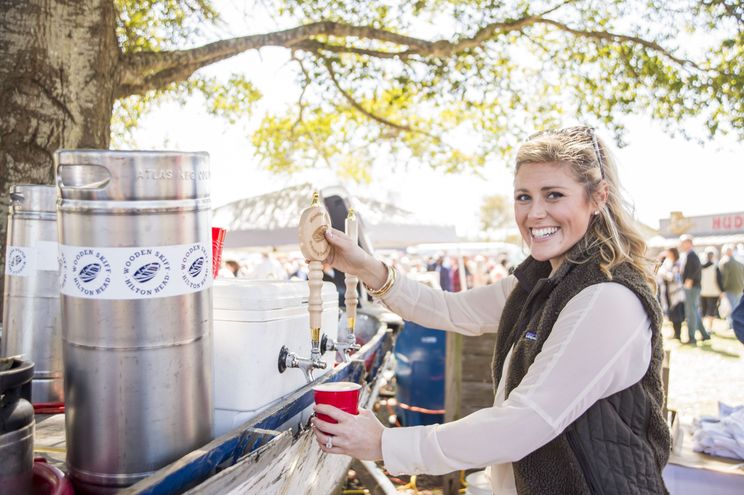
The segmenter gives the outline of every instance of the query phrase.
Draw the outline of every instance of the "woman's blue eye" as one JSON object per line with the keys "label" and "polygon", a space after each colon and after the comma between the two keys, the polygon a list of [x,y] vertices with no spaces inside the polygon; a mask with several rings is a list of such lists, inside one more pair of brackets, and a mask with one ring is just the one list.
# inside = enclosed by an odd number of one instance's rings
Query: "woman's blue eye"
{"label": "woman's blue eye", "polygon": [[516,196],[516,201],[526,201],[530,199],[529,195],[523,194],[521,194]]}
{"label": "woman's blue eye", "polygon": [[553,191],[554,192],[550,192],[547,196],[548,199],[557,199],[564,196],[562,193]]}

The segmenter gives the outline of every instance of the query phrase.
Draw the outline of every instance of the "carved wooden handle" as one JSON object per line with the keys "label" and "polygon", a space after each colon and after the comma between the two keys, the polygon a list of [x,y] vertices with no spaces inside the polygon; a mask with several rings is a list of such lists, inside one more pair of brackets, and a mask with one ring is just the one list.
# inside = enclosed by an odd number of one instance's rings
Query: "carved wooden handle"
{"label": "carved wooden handle", "polygon": [[331,222],[327,211],[320,203],[318,193],[314,193],[312,205],[302,212],[298,229],[300,248],[304,256],[309,262],[309,268],[308,281],[309,289],[308,308],[313,349],[317,349],[320,338],[320,331],[322,315],[322,290],[323,280],[322,261],[328,257],[332,248],[325,238],[325,231],[331,228]]}
{"label": "carved wooden handle", "polygon": [[[346,273],[345,278],[345,282],[346,290],[344,299],[346,308],[347,320],[347,326],[352,334],[354,331],[355,323],[358,299],[356,289],[358,282],[357,276]],[[345,222],[345,232],[352,240],[355,245],[358,244],[358,222],[354,210],[350,209]]]}
{"label": "carved wooden handle", "polygon": [[[310,261],[309,266],[308,285],[309,283],[309,293],[308,306],[311,330],[320,329],[321,325],[322,308],[322,298],[323,274],[321,261]],[[319,340],[319,335],[312,335],[314,341]]]}

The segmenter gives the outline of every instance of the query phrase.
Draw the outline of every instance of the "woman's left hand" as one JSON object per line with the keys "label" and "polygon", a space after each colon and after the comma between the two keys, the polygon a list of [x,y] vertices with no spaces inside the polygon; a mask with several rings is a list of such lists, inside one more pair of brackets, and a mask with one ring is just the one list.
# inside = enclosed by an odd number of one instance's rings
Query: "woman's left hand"
{"label": "woman's left hand", "polygon": [[[362,460],[382,460],[382,435],[385,428],[370,410],[360,409],[358,415],[352,415],[332,406],[325,404],[315,404],[315,412],[331,417],[339,423],[335,424],[325,422],[315,417],[311,420],[316,438],[322,450],[327,453],[344,454]],[[329,449],[328,445],[333,445]]]}

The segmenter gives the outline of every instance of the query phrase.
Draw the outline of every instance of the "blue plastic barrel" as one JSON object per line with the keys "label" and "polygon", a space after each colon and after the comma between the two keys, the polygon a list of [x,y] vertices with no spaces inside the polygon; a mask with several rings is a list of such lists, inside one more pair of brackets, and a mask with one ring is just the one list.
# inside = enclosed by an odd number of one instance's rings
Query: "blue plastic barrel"
{"label": "blue plastic barrel", "polygon": [[397,402],[396,413],[403,426],[426,425],[444,422],[445,372],[446,340],[444,331],[425,327],[406,321],[395,345],[397,392]]}

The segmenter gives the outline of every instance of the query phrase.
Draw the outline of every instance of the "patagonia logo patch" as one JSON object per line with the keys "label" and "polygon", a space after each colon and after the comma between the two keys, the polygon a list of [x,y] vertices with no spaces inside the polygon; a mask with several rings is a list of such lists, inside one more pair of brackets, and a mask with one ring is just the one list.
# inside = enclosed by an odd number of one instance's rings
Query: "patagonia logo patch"
{"label": "patagonia logo patch", "polygon": [[534,341],[537,340],[537,336],[535,332],[533,332],[529,331],[531,332],[526,332],[525,337],[525,339]]}

